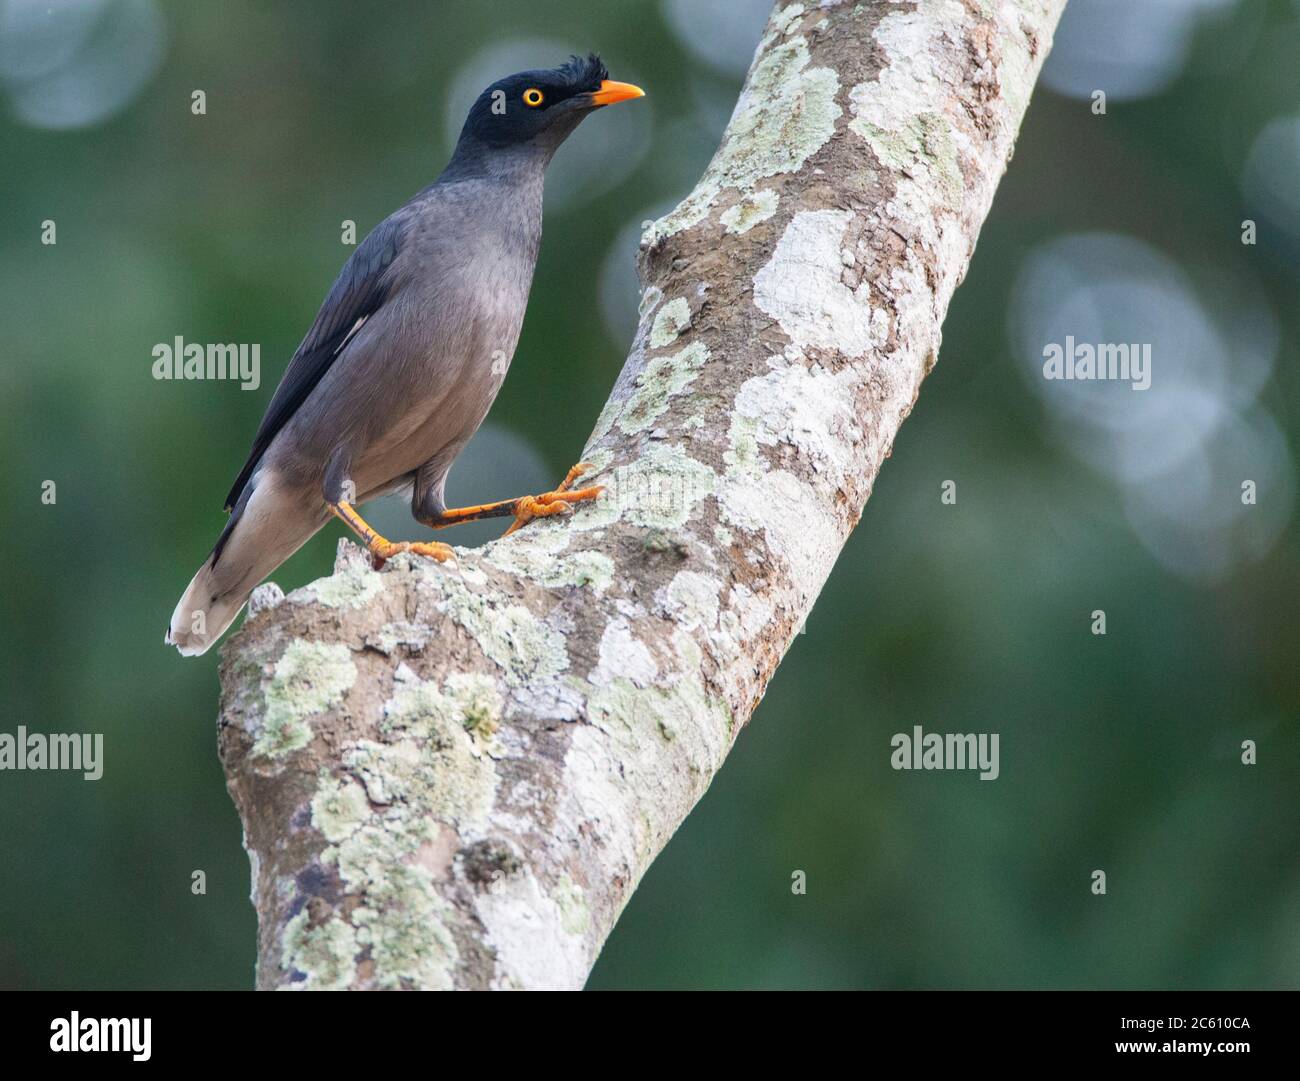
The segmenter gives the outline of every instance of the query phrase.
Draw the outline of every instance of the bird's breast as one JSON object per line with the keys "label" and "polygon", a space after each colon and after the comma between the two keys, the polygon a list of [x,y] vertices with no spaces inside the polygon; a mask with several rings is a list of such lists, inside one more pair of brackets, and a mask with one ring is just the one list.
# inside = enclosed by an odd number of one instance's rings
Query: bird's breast
{"label": "bird's breast", "polygon": [[386,395],[393,405],[380,429],[368,433],[356,477],[361,490],[379,485],[440,458],[450,462],[483,422],[505,379],[520,336],[532,274],[530,265],[484,251],[453,288],[430,289],[419,301],[424,310],[411,312],[401,323],[429,328],[423,340],[399,348],[385,376],[393,382]]}

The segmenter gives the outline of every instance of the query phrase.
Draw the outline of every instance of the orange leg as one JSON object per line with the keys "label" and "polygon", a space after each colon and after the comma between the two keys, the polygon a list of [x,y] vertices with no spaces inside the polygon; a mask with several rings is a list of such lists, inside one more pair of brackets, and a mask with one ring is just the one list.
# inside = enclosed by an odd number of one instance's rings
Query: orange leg
{"label": "orange leg", "polygon": [[438,542],[392,542],[381,536],[363,519],[353,506],[341,500],[338,504],[329,504],[330,511],[355,533],[366,545],[376,569],[380,569],[388,559],[401,552],[409,552],[429,557],[441,562],[454,558],[453,549],[448,545]]}
{"label": "orange leg", "polygon": [[553,491],[534,496],[525,496],[482,505],[446,509],[435,519],[422,519],[422,524],[438,529],[465,522],[497,517],[513,516],[515,520],[507,531],[507,535],[535,517],[543,517],[565,512],[571,509],[573,503],[597,498],[603,490],[603,485],[575,490],[571,489],[574,480],[589,468],[588,464],[580,463],[569,470],[564,481]]}

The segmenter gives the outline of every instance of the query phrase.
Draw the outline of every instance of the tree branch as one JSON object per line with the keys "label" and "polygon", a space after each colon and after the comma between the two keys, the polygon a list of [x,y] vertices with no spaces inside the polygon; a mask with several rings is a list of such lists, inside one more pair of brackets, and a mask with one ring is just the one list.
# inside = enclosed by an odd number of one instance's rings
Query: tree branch
{"label": "tree branch", "polygon": [[259,920],[258,984],[264,988],[579,987],[639,879],[712,780],[825,582],[939,348],[941,321],[972,252],[1065,0],[826,0],[777,6],[719,150],[695,191],[643,236],[641,320],[631,353],[583,454],[606,497],[439,565],[402,555],[378,574],[345,542],[334,574],[283,598],[274,586],[259,589],[245,626],[225,649],[219,748],[244,826]]}

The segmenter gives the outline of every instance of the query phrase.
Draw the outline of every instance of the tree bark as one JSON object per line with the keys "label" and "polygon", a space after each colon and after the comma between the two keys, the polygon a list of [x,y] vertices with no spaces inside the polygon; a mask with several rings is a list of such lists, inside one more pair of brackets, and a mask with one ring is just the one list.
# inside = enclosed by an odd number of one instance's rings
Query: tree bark
{"label": "tree bark", "polygon": [[579,988],[640,877],[711,782],[813,604],[938,353],[942,318],[967,266],[1065,0],[813,0],[776,6],[717,154],[695,190],[641,239],[641,321],[627,361],[583,454],[605,496],[440,565],[403,555],[378,573],[345,541],[333,574],[287,596],[265,585],[223,655],[220,751],[245,832],[259,922],[258,984],[264,988]]}

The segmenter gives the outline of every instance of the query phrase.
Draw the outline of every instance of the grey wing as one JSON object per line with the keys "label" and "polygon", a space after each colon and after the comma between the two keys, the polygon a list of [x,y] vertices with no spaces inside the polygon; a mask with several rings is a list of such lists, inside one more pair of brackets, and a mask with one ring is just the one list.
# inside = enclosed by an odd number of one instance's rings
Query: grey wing
{"label": "grey wing", "polygon": [[402,246],[406,215],[400,210],[379,224],[360,244],[341,270],[309,331],[292,358],[258,428],[250,453],[226,499],[226,511],[235,505],[266,450],[330,368],[362,323],[380,309],[394,291],[394,276],[390,270]]}

